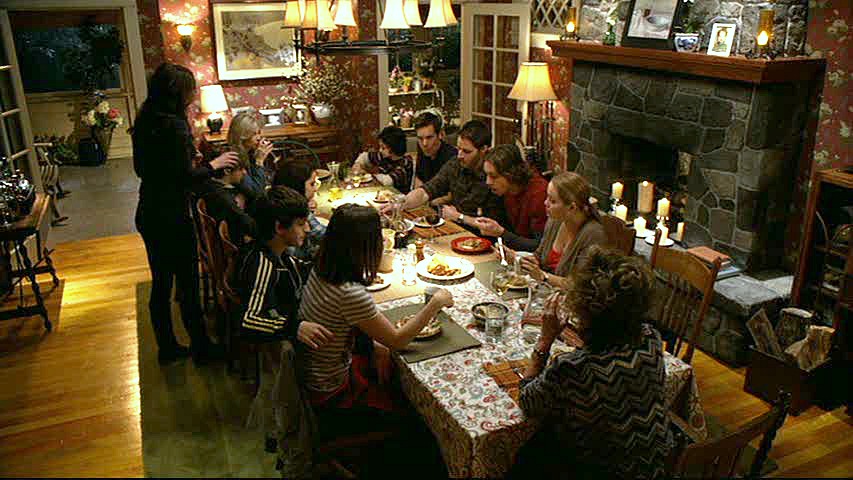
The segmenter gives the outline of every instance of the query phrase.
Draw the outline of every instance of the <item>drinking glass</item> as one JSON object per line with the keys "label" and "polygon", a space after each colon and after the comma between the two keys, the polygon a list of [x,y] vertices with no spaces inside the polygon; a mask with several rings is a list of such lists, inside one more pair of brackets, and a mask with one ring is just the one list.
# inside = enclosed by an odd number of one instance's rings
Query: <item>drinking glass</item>
{"label": "drinking glass", "polygon": [[442,207],[438,206],[434,209],[428,206],[429,212],[424,215],[424,219],[431,227],[431,233],[429,239],[429,243],[435,243],[436,232],[435,228],[441,221],[441,208]]}
{"label": "drinking glass", "polygon": [[502,299],[504,294],[508,289],[509,285],[509,281],[508,274],[505,270],[499,270],[497,271],[490,272],[490,282],[491,286],[495,292]]}

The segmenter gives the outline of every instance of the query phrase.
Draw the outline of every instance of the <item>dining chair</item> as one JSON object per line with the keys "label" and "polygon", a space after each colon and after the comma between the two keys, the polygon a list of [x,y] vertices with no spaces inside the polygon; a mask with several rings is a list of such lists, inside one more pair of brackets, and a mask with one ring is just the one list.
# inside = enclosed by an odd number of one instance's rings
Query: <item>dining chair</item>
{"label": "dining chair", "polygon": [[609,246],[624,255],[629,256],[633,255],[634,251],[635,231],[627,226],[624,221],[610,214],[604,214],[600,216],[600,220],[606,235],[609,241]]}
{"label": "dining chair", "polygon": [[197,250],[199,257],[199,264],[200,278],[202,285],[202,305],[203,311],[207,312],[208,307],[213,301],[216,288],[212,285],[213,281],[212,274],[213,269],[210,249],[203,225],[203,218],[208,217],[205,200],[199,198],[195,204],[195,213],[193,220],[197,243]]}
{"label": "dining chair", "polygon": [[781,391],[779,397],[770,410],[759,417],[755,418],[733,432],[714,439],[689,445],[676,455],[671,474],[674,478],[731,478],[742,474],[736,470],[743,454],[747,449],[748,444],[756,438],[761,437],[760,443],[745,478],[760,478],[762,469],[768,457],[773,442],[778,431],[784,424],[790,403],[790,394]]}
{"label": "dining chair", "polygon": [[[714,286],[721,264],[718,258],[710,267],[690,253],[660,246],[661,231],[657,229],[651,256],[651,265],[656,275],[657,279],[651,314],[652,318],[667,344],[667,352],[678,357],[685,342],[687,343],[685,354],[681,358],[685,363],[690,364],[701,327],[709,309],[714,295]],[[688,331],[692,324],[692,330]]]}

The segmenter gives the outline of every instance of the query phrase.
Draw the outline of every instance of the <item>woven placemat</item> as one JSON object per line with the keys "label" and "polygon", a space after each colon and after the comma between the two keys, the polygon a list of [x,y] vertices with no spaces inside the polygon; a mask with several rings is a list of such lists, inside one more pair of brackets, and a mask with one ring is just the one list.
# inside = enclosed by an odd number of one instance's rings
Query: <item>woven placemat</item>
{"label": "woven placemat", "polygon": [[494,363],[487,363],[483,364],[483,368],[486,373],[493,378],[500,388],[504,390],[518,405],[520,390],[520,383],[521,377],[528,364],[529,359],[520,359]]}
{"label": "woven placemat", "polygon": [[[429,359],[446,355],[470,348],[480,347],[481,343],[462,327],[450,319],[446,313],[442,311],[436,316],[441,321],[442,333],[435,338],[423,340],[414,340],[404,349],[399,352],[407,363],[414,363]],[[413,304],[383,311],[384,315],[393,323],[405,316],[415,314],[423,308],[425,304]]]}

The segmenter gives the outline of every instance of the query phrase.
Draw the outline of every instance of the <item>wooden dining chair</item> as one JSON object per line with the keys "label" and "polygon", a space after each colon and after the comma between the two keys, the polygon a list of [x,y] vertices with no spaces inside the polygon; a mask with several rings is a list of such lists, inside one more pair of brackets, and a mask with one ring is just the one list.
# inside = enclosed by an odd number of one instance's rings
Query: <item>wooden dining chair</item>
{"label": "wooden dining chair", "polygon": [[790,394],[781,392],[779,398],[768,412],[750,421],[735,431],[714,439],[689,445],[677,455],[670,475],[676,478],[731,478],[743,474],[736,470],[740,460],[749,443],[756,438],[762,437],[746,478],[760,478],[762,469],[769,455],[770,449],[778,431],[784,424],[790,403]]}
{"label": "wooden dining chair", "polygon": [[202,307],[204,312],[208,312],[208,307],[213,303],[215,292],[215,287],[213,284],[210,250],[202,222],[202,217],[208,216],[205,201],[200,198],[195,203],[195,212],[193,220],[197,243],[197,252],[199,256],[199,266],[200,278],[202,285]]}
{"label": "wooden dining chair", "polygon": [[629,256],[634,254],[635,231],[627,226],[624,221],[610,214],[602,214],[600,220],[609,241],[609,246],[624,255]]}
{"label": "wooden dining chair", "polygon": [[[657,230],[655,234],[655,241],[651,256],[651,265],[658,279],[656,287],[655,304],[652,310],[652,318],[667,344],[667,351],[677,357],[686,341],[687,347],[682,359],[686,363],[690,364],[701,327],[709,309],[714,293],[714,286],[721,264],[718,258],[711,267],[688,252],[659,246],[661,231]],[[692,323],[692,331],[687,331]]]}

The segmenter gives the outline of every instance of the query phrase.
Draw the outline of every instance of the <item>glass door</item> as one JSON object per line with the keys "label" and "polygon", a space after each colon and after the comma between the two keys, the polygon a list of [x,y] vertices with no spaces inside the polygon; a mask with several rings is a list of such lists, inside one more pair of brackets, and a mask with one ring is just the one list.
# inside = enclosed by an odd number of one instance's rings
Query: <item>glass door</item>
{"label": "glass door", "polygon": [[513,143],[517,120],[522,120],[518,102],[507,98],[516,78],[521,63],[528,60],[530,32],[530,8],[528,4],[472,4],[463,4],[462,37],[462,114],[463,120],[480,119],[491,127],[494,144]]}

